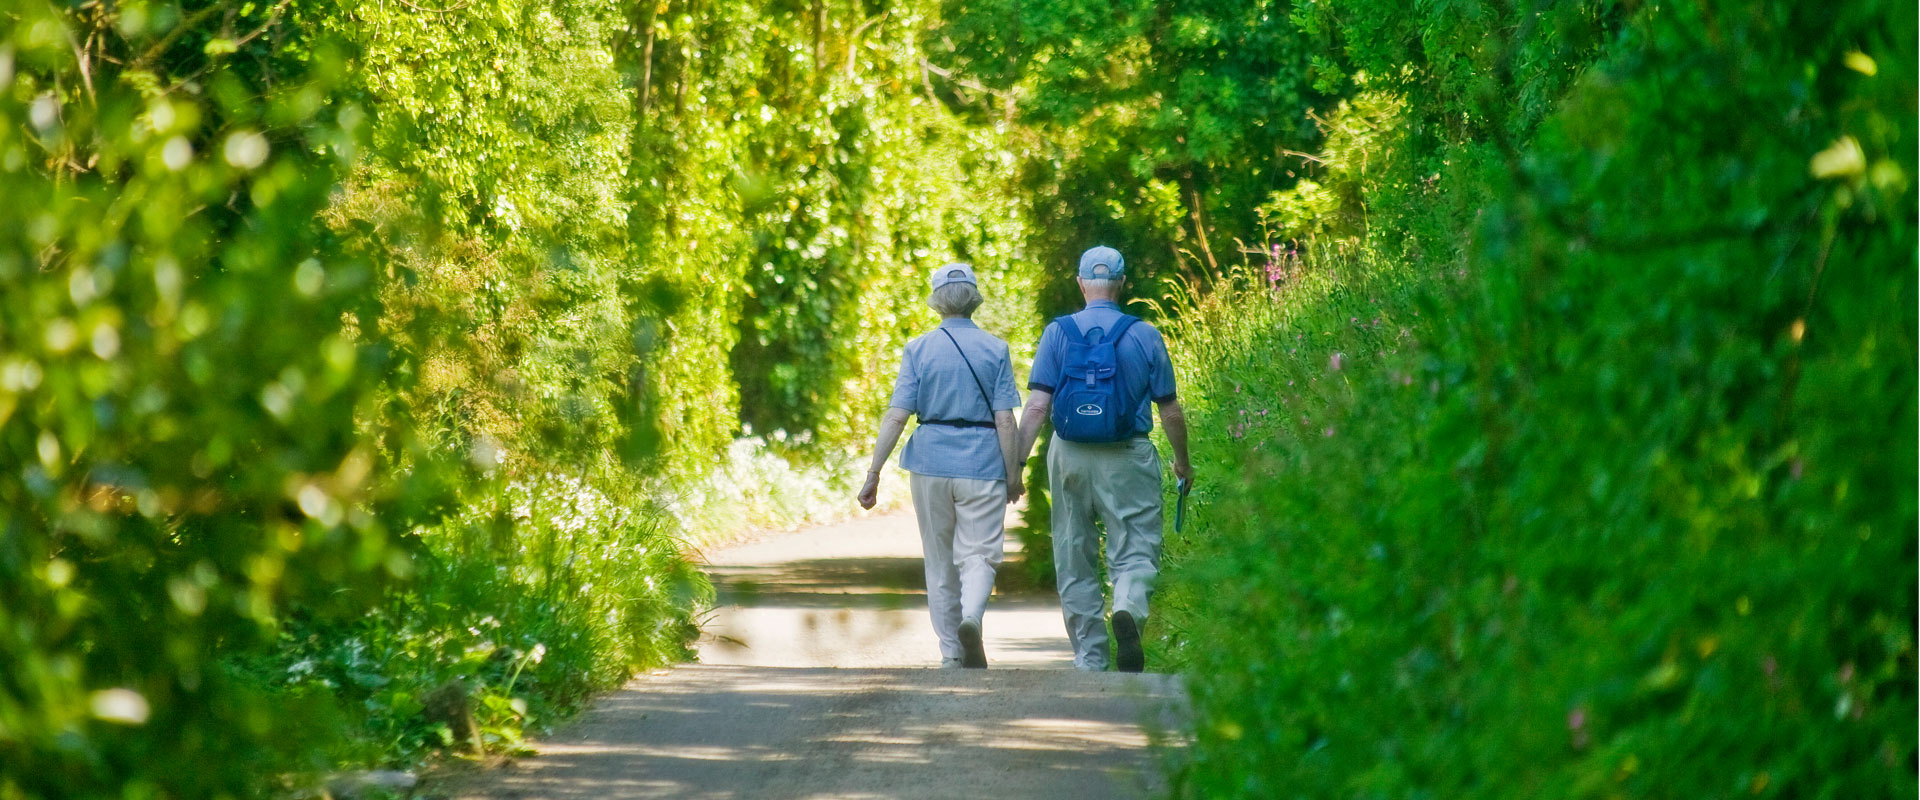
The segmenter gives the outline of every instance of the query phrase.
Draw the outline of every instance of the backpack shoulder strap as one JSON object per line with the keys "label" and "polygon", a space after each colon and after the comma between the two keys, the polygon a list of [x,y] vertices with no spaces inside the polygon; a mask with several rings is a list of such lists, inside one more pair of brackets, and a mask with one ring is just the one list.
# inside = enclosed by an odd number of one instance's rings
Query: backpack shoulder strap
{"label": "backpack shoulder strap", "polygon": [[1134,323],[1139,322],[1139,318],[1123,313],[1104,337],[1103,343],[1118,343],[1127,331]]}
{"label": "backpack shoulder strap", "polygon": [[1077,344],[1087,344],[1085,337],[1073,319],[1071,314],[1058,317],[1054,320],[1055,324],[1059,325],[1063,334],[1066,338],[1067,342]]}

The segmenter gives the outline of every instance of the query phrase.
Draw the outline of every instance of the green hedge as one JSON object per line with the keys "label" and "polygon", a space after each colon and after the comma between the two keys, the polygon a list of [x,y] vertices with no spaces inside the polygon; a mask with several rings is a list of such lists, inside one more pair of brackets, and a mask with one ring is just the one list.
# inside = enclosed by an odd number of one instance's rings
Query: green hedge
{"label": "green hedge", "polygon": [[452,469],[429,457],[410,427],[378,412],[394,388],[408,386],[407,363],[360,333],[378,327],[374,266],[313,220],[323,213],[358,141],[352,112],[322,101],[349,80],[337,55],[316,49],[273,51],[239,39],[274,16],[263,8],[203,29],[170,8],[79,22],[44,4],[26,3],[0,13],[0,285],[0,464],[0,690],[0,796],[228,796],[325,736],[311,729],[308,704],[285,704],[235,673],[226,656],[271,649],[287,609],[299,604],[318,618],[347,619],[377,601],[383,583],[413,572],[404,539],[412,526],[431,521]]}
{"label": "green hedge", "polygon": [[1378,170],[1329,179],[1368,213],[1351,246],[1319,238],[1297,272],[1284,260],[1194,307],[1180,325],[1204,479],[1199,528],[1170,545],[1170,589],[1154,627],[1164,660],[1189,672],[1199,723],[1179,793],[1189,797],[1900,796],[1915,792],[1915,161],[1913,8],[1900,4],[1569,6],[1522,14],[1496,5],[1423,8],[1356,2],[1307,20],[1359,73],[1396,76],[1364,87],[1407,104],[1406,116],[1375,119],[1379,135],[1325,153],[1336,165],[1372,162]]}
{"label": "green hedge", "polygon": [[[431,7],[324,0],[62,4],[26,0],[0,11],[0,454],[0,583],[0,797],[246,797],[341,766],[402,764],[465,736],[433,698],[465,698],[485,749],[503,750],[641,668],[685,657],[708,588],[679,555],[689,522],[669,513],[678,493],[724,464],[743,420],[782,432],[794,456],[834,468],[880,410],[901,342],[931,323],[920,276],[943,259],[972,258],[999,290],[989,318],[1003,328],[1030,326],[1019,205],[1006,201],[1002,133],[951,114],[923,83],[916,35],[935,13],[926,4],[552,3],[488,0]],[[735,361],[743,330],[774,356]],[[761,298],[791,315],[747,315]]]}

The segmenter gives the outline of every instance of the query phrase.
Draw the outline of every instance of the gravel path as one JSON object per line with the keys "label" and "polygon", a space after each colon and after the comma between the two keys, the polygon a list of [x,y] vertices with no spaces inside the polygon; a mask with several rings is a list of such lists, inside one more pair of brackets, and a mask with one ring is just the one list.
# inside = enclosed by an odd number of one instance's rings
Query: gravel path
{"label": "gravel path", "polygon": [[989,671],[937,671],[938,656],[924,604],[918,539],[911,516],[891,515],[770,537],[709,554],[720,605],[701,644],[701,663],[640,677],[537,746],[540,756],[452,782],[431,793],[450,798],[596,799],[667,798],[799,800],[803,798],[1121,798],[1150,796],[1159,786],[1160,755],[1148,742],[1178,722],[1182,691],[1174,677],[1073,672],[1057,601],[1050,592],[1008,590],[1017,567],[1006,569],[985,621]]}

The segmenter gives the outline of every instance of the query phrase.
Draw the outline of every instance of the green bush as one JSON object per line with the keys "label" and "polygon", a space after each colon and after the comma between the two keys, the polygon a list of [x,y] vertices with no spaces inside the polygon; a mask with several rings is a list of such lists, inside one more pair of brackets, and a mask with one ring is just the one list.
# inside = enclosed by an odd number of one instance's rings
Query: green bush
{"label": "green bush", "polygon": [[713,602],[705,577],[683,559],[672,532],[660,530],[657,510],[627,508],[582,480],[552,477],[513,485],[462,511],[426,541],[415,578],[368,616],[344,621],[293,614],[275,653],[243,664],[259,685],[281,694],[330,696],[339,706],[352,734],[328,746],[325,763],[400,765],[440,748],[466,748],[445,709],[429,709],[436,695],[462,699],[472,711],[481,748],[516,751],[527,731],[544,729],[585,706],[592,693],[619,687],[638,669],[659,667],[691,656],[688,647],[696,633],[692,612]]}
{"label": "green bush", "polygon": [[1069,271],[1082,251],[1097,242],[1117,247],[1128,257],[1130,276],[1139,295],[1155,299],[1180,278],[1203,285],[1224,266],[1241,261],[1233,234],[1250,230],[1267,195],[1291,185],[1293,176],[1278,152],[1307,149],[1319,138],[1308,111],[1330,97],[1314,87],[1312,44],[1297,34],[1291,1],[1200,0],[1173,4],[1143,0],[1070,0],[1048,3],[954,0],[927,38],[929,57],[957,73],[939,86],[955,105],[979,119],[1012,121],[1020,134],[1014,141],[1021,159],[1020,189],[1031,209],[1030,252],[1046,279],[1038,304],[1044,316],[1078,306]]}
{"label": "green bush", "polygon": [[235,674],[227,658],[271,648],[287,609],[297,604],[319,619],[349,619],[377,601],[383,584],[414,571],[403,539],[412,526],[433,521],[450,469],[423,453],[410,428],[377,413],[390,390],[407,385],[403,362],[359,332],[376,327],[373,266],[315,224],[357,143],[352,107],[322,102],[345,81],[342,61],[327,50],[277,51],[227,36],[273,22],[269,10],[235,12],[222,27],[195,28],[172,7],[133,6],[120,18],[61,14],[45,4],[25,2],[0,13],[0,375],[0,661],[0,797],[231,797],[304,760],[305,748],[326,736],[311,729],[310,703],[284,702]]}
{"label": "green bush", "polygon": [[[1462,74],[1414,44],[1455,46],[1464,6],[1415,11],[1358,3],[1339,14],[1337,36],[1370,71],[1405,64],[1407,101],[1411,129],[1388,141],[1397,169],[1359,181],[1372,215],[1364,243],[1347,250],[1324,242],[1275,293],[1260,274],[1193,307],[1179,326],[1205,476],[1199,529],[1170,545],[1170,586],[1154,627],[1169,661],[1190,672],[1199,723],[1179,793],[1193,797],[1898,796],[1915,792],[1915,270],[1913,9],[1899,5],[1755,5],[1568,9],[1506,27],[1496,6],[1479,19],[1500,31],[1453,57],[1475,66]],[[1512,116],[1435,135],[1417,122],[1504,105]],[[1569,45],[1568,30],[1601,31],[1595,47]]]}
{"label": "green bush", "polygon": [[[1030,325],[1019,205],[1006,201],[1002,131],[958,117],[922,85],[916,33],[931,19],[925,6],[474,1],[435,8],[328,0],[59,3],[25,0],[0,7],[0,446],[0,654],[0,797],[243,797],[345,765],[403,764],[449,742],[453,729],[427,698],[467,698],[489,749],[504,748],[640,668],[684,657],[708,591],[680,554],[681,535],[712,535],[715,521],[818,514],[726,495],[680,519],[682,489],[721,484],[743,417],[805,465],[809,490],[834,484],[846,446],[869,435],[904,339],[933,322],[922,303],[925,268],[952,257],[972,258],[995,285],[987,321],[1006,329]],[[781,310],[742,320],[759,297]]]}

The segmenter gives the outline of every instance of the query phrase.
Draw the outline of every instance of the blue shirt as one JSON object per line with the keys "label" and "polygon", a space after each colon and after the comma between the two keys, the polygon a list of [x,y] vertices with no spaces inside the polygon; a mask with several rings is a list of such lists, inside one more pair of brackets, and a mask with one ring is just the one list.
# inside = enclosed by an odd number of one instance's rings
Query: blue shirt
{"label": "blue shirt", "polygon": [[[962,420],[992,423],[995,411],[1016,409],[1020,405],[1008,345],[964,318],[945,319],[938,329],[909,341],[903,352],[901,367],[889,406],[915,413],[921,420]],[[901,466],[911,472],[928,476],[998,480],[1005,480],[1006,472],[996,430],[991,427],[957,427],[945,425],[922,425],[916,428],[901,457]],[[982,385],[993,394],[991,403],[982,391]]]}
{"label": "blue shirt", "polygon": [[[1151,401],[1165,403],[1176,398],[1175,380],[1169,354],[1162,336],[1152,325],[1141,320],[1128,328],[1123,340],[1116,348],[1120,376],[1127,397],[1142,397],[1136,413],[1135,430],[1142,434],[1152,431]],[[1066,340],[1058,325],[1048,323],[1039,342],[1030,374],[1029,389],[1054,394],[1061,381]],[[1112,301],[1101,300],[1089,303],[1085,309],[1071,316],[1088,341],[1098,341],[1124,312]]]}

